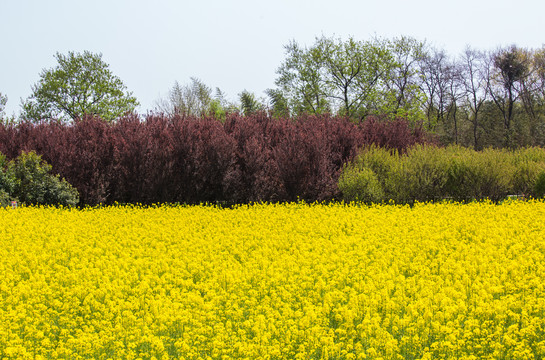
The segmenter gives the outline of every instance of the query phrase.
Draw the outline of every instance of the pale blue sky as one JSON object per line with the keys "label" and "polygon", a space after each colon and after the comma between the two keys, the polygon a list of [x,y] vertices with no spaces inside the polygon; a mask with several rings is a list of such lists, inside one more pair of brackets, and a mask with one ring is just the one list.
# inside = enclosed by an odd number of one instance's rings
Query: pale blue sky
{"label": "pale blue sky", "polygon": [[193,0],[189,1],[161,0],[148,1],[140,0],[0,0],[0,92],[8,96],[7,114],[18,113],[21,99],[27,98],[42,69],[55,67],[54,53],[87,50],[103,54],[103,59],[140,101],[140,114],[153,109],[156,101],[165,96],[176,80],[183,84],[192,76],[199,78],[212,88],[219,87],[233,100],[244,88],[262,97],[265,89],[274,88],[275,72],[285,56],[283,47],[292,39],[303,45],[312,45],[316,36],[322,35],[367,40],[375,36],[390,38],[405,35],[428,41],[452,55],[460,54],[466,44],[478,49],[487,50],[514,43],[523,47],[538,48],[545,44],[545,0],[447,0],[375,1],[337,0],[232,0]]}

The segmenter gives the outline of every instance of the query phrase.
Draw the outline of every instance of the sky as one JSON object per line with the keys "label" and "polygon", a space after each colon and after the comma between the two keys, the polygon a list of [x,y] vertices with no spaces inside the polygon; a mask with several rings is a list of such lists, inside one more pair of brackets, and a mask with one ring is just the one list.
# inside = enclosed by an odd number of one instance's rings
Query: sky
{"label": "sky", "polygon": [[374,37],[387,38],[409,36],[443,49],[453,56],[459,55],[467,45],[480,50],[491,50],[513,44],[529,48],[541,48],[545,43],[545,28],[543,24],[545,0],[442,0],[267,0],[64,0],[0,0],[0,93],[8,96],[7,115],[19,114],[21,101],[31,95],[33,85],[39,81],[42,70],[54,68],[57,64],[54,56],[58,52],[66,55],[69,51],[100,53],[114,75],[118,76],[141,104],[137,111],[142,114],[155,109],[158,100],[165,98],[176,80],[181,84],[190,83],[190,77],[196,77],[213,89],[220,88],[230,100],[235,100],[244,89],[262,97],[266,89],[275,87],[276,71],[286,57],[284,46],[293,41],[308,47],[321,35],[345,39],[351,36],[359,40],[370,40]]}

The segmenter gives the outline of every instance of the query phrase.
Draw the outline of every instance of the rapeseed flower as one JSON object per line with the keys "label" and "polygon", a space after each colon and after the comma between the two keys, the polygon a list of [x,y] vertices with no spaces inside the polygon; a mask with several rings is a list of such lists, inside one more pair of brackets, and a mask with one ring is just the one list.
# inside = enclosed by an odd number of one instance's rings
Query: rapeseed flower
{"label": "rapeseed flower", "polygon": [[489,202],[418,204],[414,206],[337,204],[257,204],[225,209],[208,206],[122,206],[76,209],[47,207],[26,207],[0,210],[0,359],[440,359],[539,359],[545,357],[545,207],[544,201],[511,201],[498,206]]}

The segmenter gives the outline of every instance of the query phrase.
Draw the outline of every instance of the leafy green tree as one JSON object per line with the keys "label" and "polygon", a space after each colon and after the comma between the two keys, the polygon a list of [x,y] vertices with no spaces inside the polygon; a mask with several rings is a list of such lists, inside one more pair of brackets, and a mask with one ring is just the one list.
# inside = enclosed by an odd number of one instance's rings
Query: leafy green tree
{"label": "leafy green tree", "polygon": [[320,114],[330,112],[330,107],[326,98],[327,94],[323,86],[323,80],[321,76],[322,61],[322,57],[319,51],[305,48],[303,48],[293,40],[285,46],[286,58],[283,64],[278,68],[277,73],[280,76],[275,80],[276,84],[286,96],[295,115],[303,113]]}
{"label": "leafy green tree", "polygon": [[252,93],[245,90],[239,94],[239,98],[241,106],[241,110],[244,115],[249,115],[256,112],[261,111],[265,109],[265,107],[261,101],[257,99],[253,93]]}
{"label": "leafy green tree", "polygon": [[102,60],[102,54],[94,54],[86,50],[83,54],[69,51],[68,55],[56,54],[58,65],[52,69],[44,69],[40,75],[41,79],[32,87],[33,93],[22,105],[22,118],[32,121],[55,120],[68,121],[80,118],[87,114],[99,116],[106,121],[114,121],[126,113],[134,111],[138,103],[136,99],[130,92],[126,92],[126,88],[122,81],[109,70],[109,65]]}
{"label": "leafy green tree", "polygon": [[286,47],[286,59],[277,71],[278,76],[276,84],[288,100],[291,108],[295,115],[302,112],[318,114],[326,112],[334,112],[360,122],[368,115],[374,114],[407,117],[411,119],[423,117],[422,106],[426,95],[420,90],[417,81],[417,60],[421,55],[422,45],[412,38],[403,38],[392,41],[358,41],[353,38],[344,40],[324,37],[318,38],[310,48],[303,48],[293,41]]}
{"label": "leafy green tree", "polygon": [[[411,37],[404,36],[391,40],[385,40],[383,47],[387,48],[390,55],[393,60],[393,65],[388,66],[389,72],[384,78],[385,86],[386,91],[382,92],[389,96],[388,105],[388,113],[395,117],[402,117],[414,121],[420,120],[424,118],[424,113],[423,109],[426,102],[426,95],[421,86],[421,72],[419,66],[422,60],[426,57],[425,44]],[[434,131],[434,125],[429,129]],[[376,41],[380,44],[380,39]]]}
{"label": "leafy green tree", "polygon": [[0,120],[1,118],[2,120],[5,115],[5,107],[7,103],[7,96],[3,95],[0,91]]}
{"label": "leafy green tree", "polygon": [[285,118],[290,117],[290,110],[288,101],[281,90],[277,89],[267,89],[265,92],[269,99],[269,107],[273,117],[281,118]]}
{"label": "leafy green tree", "polygon": [[322,54],[324,73],[323,81],[329,101],[333,104],[338,114],[354,119],[362,120],[367,115],[373,112],[383,112],[380,97],[380,89],[385,83],[386,77],[395,64],[387,48],[382,43],[357,41],[351,38],[345,41],[322,37],[317,42],[313,50]]}

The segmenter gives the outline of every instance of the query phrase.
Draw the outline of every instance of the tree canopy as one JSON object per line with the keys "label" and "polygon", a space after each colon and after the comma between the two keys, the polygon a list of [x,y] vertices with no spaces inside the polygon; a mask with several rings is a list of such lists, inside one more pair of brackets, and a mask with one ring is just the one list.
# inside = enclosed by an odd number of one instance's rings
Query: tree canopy
{"label": "tree canopy", "polygon": [[5,114],[5,107],[7,103],[7,96],[3,95],[0,91],[0,121],[4,118]]}
{"label": "tree canopy", "polygon": [[126,113],[134,111],[138,103],[136,99],[126,88],[121,79],[112,74],[107,63],[102,60],[102,54],[96,54],[86,51],[82,53],[69,52],[66,56],[57,52],[56,57],[58,64],[54,69],[45,69],[41,72],[39,82],[32,87],[32,94],[22,105],[22,117],[27,120],[34,121],[51,120],[68,121],[77,119],[87,115],[96,115],[107,121],[113,121]]}
{"label": "tree canopy", "polygon": [[277,71],[278,76],[276,83],[285,95],[296,114],[307,112],[318,114],[329,112],[335,112],[356,120],[361,121],[367,116],[373,114],[400,116],[412,119],[420,115],[419,110],[424,98],[414,79],[417,74],[415,65],[421,55],[422,44],[411,38],[404,37],[399,39],[387,40],[360,41],[350,38],[346,41],[322,36],[310,48],[302,47],[294,41],[285,46],[286,58]]}

